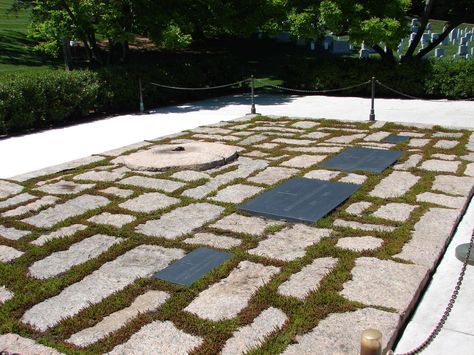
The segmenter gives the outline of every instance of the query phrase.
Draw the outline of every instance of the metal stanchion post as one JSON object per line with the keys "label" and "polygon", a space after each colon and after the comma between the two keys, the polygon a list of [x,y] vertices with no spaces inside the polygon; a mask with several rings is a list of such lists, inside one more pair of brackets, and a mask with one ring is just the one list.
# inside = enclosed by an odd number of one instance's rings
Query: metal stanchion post
{"label": "metal stanchion post", "polygon": [[143,99],[142,86],[142,82],[140,77],[139,80],[139,90],[140,94],[139,96],[140,100],[140,104],[139,109],[140,109],[140,113],[144,113],[144,104]]}
{"label": "metal stanchion post", "polygon": [[372,77],[371,82],[371,109],[369,117],[370,122],[371,121],[375,121],[374,103],[375,99],[375,77]]}
{"label": "metal stanchion post", "polygon": [[381,332],[375,329],[367,329],[362,332],[361,338],[361,342],[360,355],[382,355],[382,336]]}
{"label": "metal stanchion post", "polygon": [[256,114],[255,102],[254,95],[254,77],[252,74],[251,79],[251,114]]}

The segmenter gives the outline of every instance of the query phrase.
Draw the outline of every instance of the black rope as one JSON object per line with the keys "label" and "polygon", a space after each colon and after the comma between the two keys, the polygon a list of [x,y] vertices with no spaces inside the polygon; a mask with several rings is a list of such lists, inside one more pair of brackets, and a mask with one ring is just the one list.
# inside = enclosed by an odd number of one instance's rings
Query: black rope
{"label": "black rope", "polygon": [[275,88],[286,91],[290,91],[304,93],[325,93],[343,91],[358,87],[360,87],[368,84],[372,81],[368,81],[361,83],[341,88],[334,89],[318,90],[311,90],[297,89],[289,88],[271,84],[265,83],[266,82],[258,79],[254,79],[257,81],[264,84],[264,86],[267,86]]}
{"label": "black rope", "polygon": [[171,86],[157,83],[151,82],[149,84],[160,87],[169,89],[182,90],[196,91],[199,90],[210,90],[224,88],[239,85],[246,82],[250,80],[251,79],[247,79],[239,81],[232,83],[215,86],[209,87],[185,87]]}

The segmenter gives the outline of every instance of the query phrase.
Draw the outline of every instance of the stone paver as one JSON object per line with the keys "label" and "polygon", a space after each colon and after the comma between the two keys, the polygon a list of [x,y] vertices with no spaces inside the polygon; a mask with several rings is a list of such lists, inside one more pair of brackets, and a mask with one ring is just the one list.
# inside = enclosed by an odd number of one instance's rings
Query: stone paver
{"label": "stone paver", "polygon": [[255,150],[253,151],[252,151],[244,153],[243,154],[250,157],[257,157],[261,158],[265,157],[269,155],[269,153],[265,153],[260,151]]}
{"label": "stone paver", "polygon": [[366,210],[372,206],[372,202],[362,201],[361,202],[357,202],[352,204],[346,208],[346,212],[353,215],[361,216],[364,212]]}
{"label": "stone paver", "polygon": [[409,157],[406,161],[395,165],[392,167],[396,170],[408,170],[412,168],[414,168],[422,161],[423,157],[422,155],[418,154],[413,154],[409,156]]}
{"label": "stone paver", "polygon": [[35,189],[36,190],[55,195],[62,195],[77,194],[85,190],[93,188],[96,184],[79,184],[69,181],[64,181],[64,180],[56,183],[44,185]]}
{"label": "stone paver", "polygon": [[102,339],[123,327],[126,323],[139,315],[139,314],[157,310],[169,298],[169,294],[165,292],[151,290],[137,297],[130,306],[119,311],[113,313],[103,319],[98,323],[92,327],[84,329],[72,335],[67,341],[67,342],[80,347],[86,347]]}
{"label": "stone paver", "polygon": [[394,171],[382,180],[382,181],[368,194],[375,197],[386,198],[402,197],[406,193],[419,181],[420,177],[412,174],[408,172],[398,171]]}
{"label": "stone paver", "polygon": [[469,153],[465,155],[461,156],[461,159],[469,161],[474,162],[474,153],[472,152]]}
{"label": "stone paver", "polygon": [[397,263],[390,260],[381,260],[376,258],[362,257],[357,259],[354,267],[351,272],[352,276],[352,280],[345,282],[341,294],[349,300],[360,302],[364,304],[394,308],[401,313],[406,312],[414,300],[427,275],[428,269],[423,266]]}
{"label": "stone paver", "polygon": [[366,181],[367,177],[368,176],[351,173],[346,176],[341,178],[338,182],[347,183],[349,183],[361,185]]}
{"label": "stone paver", "polygon": [[404,245],[401,252],[395,256],[405,260],[411,261],[418,265],[422,265],[430,269],[434,267],[436,262],[442,253],[450,237],[456,222],[459,217],[459,213],[457,210],[441,208],[430,208],[420,219],[415,225],[410,241]]}
{"label": "stone paver", "polygon": [[99,224],[110,225],[115,227],[120,228],[123,226],[136,220],[136,217],[130,215],[120,214],[113,214],[106,212],[103,213],[92,217],[88,219],[88,221],[94,223]]}
{"label": "stone paver", "polygon": [[450,138],[459,138],[463,136],[463,133],[445,132],[437,132],[433,134],[433,137]]}
{"label": "stone paver", "polygon": [[285,144],[290,145],[300,145],[304,146],[309,145],[314,142],[310,141],[312,140],[298,139],[281,138],[277,138],[277,139],[272,140],[272,142],[277,143]]}
{"label": "stone paver", "polygon": [[164,248],[159,246],[141,245],[127,252],[116,259],[106,263],[97,270],[80,281],[64,289],[58,295],[37,304],[24,313],[21,321],[43,332],[58,323],[65,318],[74,316],[82,310],[125,288],[139,278],[148,277],[166,267],[171,261],[183,257],[185,253],[179,249]]}
{"label": "stone paver", "polygon": [[462,162],[458,161],[449,161],[433,159],[431,159],[423,162],[420,168],[426,170],[430,171],[443,172],[448,172],[455,173]]}
{"label": "stone paver", "polygon": [[81,231],[87,229],[87,226],[80,224],[75,224],[70,226],[64,227],[54,232],[44,235],[41,236],[35,240],[31,242],[33,244],[38,246],[42,246],[43,245],[49,241],[74,235],[76,232]]}
{"label": "stone paver", "polygon": [[139,225],[136,229],[137,232],[148,236],[161,237],[168,239],[175,239],[190,232],[195,229],[219,217],[219,216],[224,210],[224,208],[216,205],[205,203],[197,203],[178,208],[164,215],[159,220],[152,220],[148,221],[144,224]]}
{"label": "stone paver", "polygon": [[421,202],[425,202],[432,203],[440,205],[444,207],[457,208],[463,208],[466,202],[467,202],[465,197],[456,197],[440,194],[429,192],[425,192],[416,196],[417,201]]}
{"label": "stone paver", "polygon": [[329,229],[325,229],[315,228],[300,224],[297,224],[290,228],[287,228],[270,236],[266,239],[260,242],[257,247],[248,251],[251,254],[262,256],[285,261],[290,261],[306,255],[305,249],[310,246],[319,242],[321,238],[330,236],[331,230]]}
{"label": "stone paver", "polygon": [[288,318],[284,312],[276,308],[270,307],[262,312],[261,314],[254,319],[252,323],[246,326],[239,328],[226,343],[222,351],[221,355],[231,355],[244,354],[261,345],[271,333],[281,328],[288,319]]}
{"label": "stone paver", "polygon": [[14,296],[13,292],[9,291],[6,287],[2,286],[0,286],[0,304],[4,303],[13,298]]}
{"label": "stone paver", "polygon": [[369,236],[365,236],[363,237],[348,237],[340,238],[337,243],[336,246],[340,248],[358,252],[366,250],[374,250],[380,247],[383,243],[382,239]]}
{"label": "stone paver", "polygon": [[262,171],[255,176],[248,179],[250,181],[256,183],[268,185],[272,185],[284,179],[287,179],[294,175],[298,173],[297,169],[278,167],[269,167]]}
{"label": "stone paver", "polygon": [[129,200],[120,204],[119,203],[119,207],[130,211],[147,213],[163,209],[180,202],[180,200],[160,193],[145,193],[137,197]]}
{"label": "stone paver", "polygon": [[303,300],[309,293],[318,289],[321,280],[332,271],[337,263],[337,259],[332,257],[316,258],[311,264],[307,265],[300,271],[292,275],[289,279],[279,286],[278,293],[285,296],[291,296]]}
{"label": "stone paver", "polygon": [[216,248],[220,248],[229,249],[236,246],[240,245],[242,241],[239,239],[226,236],[217,235],[209,233],[196,233],[193,237],[185,239],[184,242],[188,244],[199,244],[211,246]]}
{"label": "stone paver", "polygon": [[459,144],[459,142],[452,140],[439,140],[434,146],[434,148],[447,149],[451,149],[455,147]]}
{"label": "stone paver", "polygon": [[193,129],[190,131],[196,133],[213,134],[224,134],[226,135],[233,132],[231,130],[217,127],[199,127],[197,128]]}
{"label": "stone paver", "polygon": [[337,153],[343,150],[345,148],[341,146],[319,146],[317,147],[290,147],[284,148],[285,150],[293,152],[313,153],[314,154]]}
{"label": "stone paver", "polygon": [[373,216],[376,217],[385,219],[399,222],[403,222],[407,221],[410,216],[411,212],[419,206],[415,206],[404,203],[389,203],[382,206],[373,213]]}
{"label": "stone paver", "polygon": [[314,354],[316,348],[318,354],[357,355],[360,351],[360,338],[363,331],[370,328],[378,329],[382,334],[383,348],[387,347],[387,343],[393,343],[396,333],[400,317],[397,313],[391,313],[371,308],[364,308],[353,312],[335,313],[320,321],[318,325],[310,332],[296,337],[296,344],[292,344],[282,353],[285,355],[307,355]]}
{"label": "stone paver", "polygon": [[474,178],[474,163],[469,163],[471,164],[467,164],[466,169],[464,173],[464,175],[471,176],[473,176]]}
{"label": "stone paver", "polygon": [[241,233],[250,234],[255,236],[259,236],[263,234],[266,228],[273,226],[283,225],[285,223],[278,221],[268,220],[258,217],[249,217],[236,214],[232,214],[227,216],[213,224],[209,227],[233,232],[237,233]]}
{"label": "stone paver", "polygon": [[211,177],[207,174],[202,172],[190,170],[184,170],[175,173],[170,177],[172,177],[176,179],[184,181],[189,182],[195,181],[203,179],[208,179]]}
{"label": "stone paver", "polygon": [[263,144],[254,145],[255,148],[262,149],[273,149],[278,146],[280,145],[276,143],[261,143]]}
{"label": "stone paver", "polygon": [[378,132],[377,132],[370,134],[364,138],[364,141],[373,141],[378,142],[387,137],[392,134],[390,133],[392,132],[380,131]]}
{"label": "stone paver", "polygon": [[273,275],[279,272],[279,268],[272,266],[266,266],[248,261],[241,261],[236,268],[232,270],[228,277],[214,284],[207,289],[201,292],[184,310],[196,315],[201,318],[216,321],[234,318],[243,309],[247,306],[249,300],[256,291],[270,281]]}
{"label": "stone paver", "polygon": [[326,156],[324,155],[300,155],[289,160],[281,163],[280,165],[294,168],[307,168],[320,162],[326,158]]}
{"label": "stone paver", "polygon": [[331,143],[336,143],[347,144],[351,143],[356,140],[364,138],[367,135],[363,134],[354,134],[352,135],[340,136],[328,139],[324,142]]}
{"label": "stone paver", "polygon": [[173,192],[178,189],[184,186],[185,184],[169,180],[138,176],[133,176],[119,181],[120,184],[129,185],[159,190],[166,192]]}
{"label": "stone paver", "polygon": [[24,252],[22,252],[11,247],[3,245],[0,245],[0,262],[5,263],[10,262],[18,258],[24,254]]}
{"label": "stone paver", "polygon": [[34,196],[28,193],[24,193],[15,196],[4,201],[0,202],[0,209],[8,208],[9,207],[22,203],[30,201],[37,198],[37,196]]}
{"label": "stone paver", "polygon": [[18,193],[22,191],[23,190],[23,186],[8,181],[2,180],[0,180],[0,199],[2,199]]}
{"label": "stone paver", "polygon": [[330,135],[330,133],[320,132],[313,132],[300,136],[303,138],[313,139],[316,140],[326,137]]}
{"label": "stone paver", "polygon": [[403,132],[399,132],[398,135],[411,137],[418,138],[424,137],[427,134],[423,133],[408,131],[401,131]]}
{"label": "stone paver", "polygon": [[269,137],[265,135],[261,135],[257,134],[257,135],[250,136],[244,139],[237,144],[244,146],[251,145],[261,142],[268,138]]}
{"label": "stone paver", "polygon": [[395,229],[395,227],[382,225],[379,225],[363,223],[351,221],[347,221],[339,219],[338,219],[334,221],[334,226],[348,228],[357,229],[365,231],[387,232],[393,232]]}
{"label": "stone paver", "polygon": [[12,240],[18,240],[23,237],[29,234],[31,232],[27,231],[19,230],[12,227],[8,228],[1,225],[0,226],[0,237],[1,237]]}
{"label": "stone paver", "polygon": [[43,227],[48,228],[68,218],[77,216],[91,210],[103,207],[110,202],[107,198],[100,196],[94,196],[85,194],[77,197],[64,203],[54,206],[42,211],[37,215],[21,220],[24,222],[34,226],[42,228]]}
{"label": "stone paver", "polygon": [[209,141],[208,140],[220,141],[229,142],[234,142],[239,140],[239,138],[231,135],[221,135],[213,134],[215,135],[203,134],[196,134],[192,136],[192,138]]}
{"label": "stone paver", "polygon": [[76,176],[72,179],[76,180],[97,181],[110,182],[118,180],[122,178],[124,174],[123,173],[104,171],[90,171]]}
{"label": "stone paver", "polygon": [[74,266],[79,265],[87,261],[96,257],[105,252],[113,245],[121,242],[125,239],[104,235],[95,235],[72,245],[66,250],[53,253],[45,258],[34,263],[29,268],[29,275],[38,279],[44,279],[52,277],[67,271]]}
{"label": "stone paver", "polygon": [[424,139],[412,138],[408,143],[408,145],[409,147],[418,148],[426,146],[430,141],[430,139]]}
{"label": "stone paver", "polygon": [[453,195],[459,195],[466,196],[470,194],[474,187],[474,177],[461,177],[446,175],[437,175],[431,189]]}
{"label": "stone paver", "polygon": [[144,326],[125,343],[117,346],[108,354],[111,355],[141,355],[149,353],[151,348],[154,354],[162,354],[185,355],[189,354],[192,350],[201,345],[204,340],[200,337],[191,335],[179,329],[170,321],[156,321]]}
{"label": "stone paver", "polygon": [[3,354],[9,354],[40,355],[58,355],[63,354],[58,351],[54,349],[37,343],[33,340],[28,338],[22,337],[16,334],[8,333],[9,334],[0,335],[0,348]]}
{"label": "stone paver", "polygon": [[38,200],[23,206],[21,206],[3,213],[1,217],[14,217],[22,215],[28,213],[37,211],[44,207],[46,207],[54,204],[59,198],[55,196],[44,196]]}
{"label": "stone paver", "polygon": [[134,192],[131,190],[118,188],[116,187],[110,187],[99,191],[103,193],[119,197],[124,198],[131,196]]}
{"label": "stone paver", "polygon": [[291,126],[297,128],[305,129],[309,129],[317,126],[321,124],[319,122],[311,121],[299,121],[297,122],[292,124]]}
{"label": "stone paver", "polygon": [[313,179],[324,180],[328,181],[333,179],[340,175],[340,172],[331,170],[319,169],[315,170],[313,170],[305,174],[304,177]]}
{"label": "stone paver", "polygon": [[452,154],[444,154],[436,153],[431,156],[434,158],[436,158],[446,160],[456,160],[457,158],[457,156]]}
{"label": "stone paver", "polygon": [[240,203],[249,198],[257,194],[263,190],[263,188],[249,185],[241,184],[234,185],[228,186],[221,190],[219,190],[216,196],[210,198],[211,200],[228,203],[236,203],[234,204]]}

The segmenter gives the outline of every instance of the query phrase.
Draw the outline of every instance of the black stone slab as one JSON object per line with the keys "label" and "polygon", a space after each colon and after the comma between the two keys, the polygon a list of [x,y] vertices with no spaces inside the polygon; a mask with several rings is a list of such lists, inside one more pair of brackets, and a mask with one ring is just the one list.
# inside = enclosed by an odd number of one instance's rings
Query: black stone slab
{"label": "black stone slab", "polygon": [[154,274],[155,278],[176,284],[186,286],[190,286],[195,281],[202,277],[232,257],[234,255],[227,252],[219,251],[202,247],[191,252],[179,260],[160,271]]}
{"label": "black stone slab", "polygon": [[409,136],[395,135],[391,135],[382,140],[382,142],[386,143],[397,144],[403,142],[409,141],[411,137]]}
{"label": "black stone slab", "polygon": [[268,218],[293,222],[314,223],[328,214],[353,194],[361,185],[323,181],[314,179],[298,178],[292,178],[282,184],[239,206],[239,209],[255,215],[263,216]]}
{"label": "black stone slab", "polygon": [[322,163],[321,166],[337,169],[342,171],[351,172],[359,170],[376,173],[380,173],[399,159],[403,152],[399,151],[377,149],[365,148],[349,148],[332,158]]}

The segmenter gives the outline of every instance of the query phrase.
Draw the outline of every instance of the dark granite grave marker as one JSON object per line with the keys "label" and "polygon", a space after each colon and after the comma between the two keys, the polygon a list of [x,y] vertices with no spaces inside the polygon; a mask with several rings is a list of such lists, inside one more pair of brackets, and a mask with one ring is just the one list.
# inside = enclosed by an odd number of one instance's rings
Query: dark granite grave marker
{"label": "dark granite grave marker", "polygon": [[364,148],[349,148],[344,151],[333,158],[326,161],[321,164],[322,166],[337,169],[342,171],[351,172],[359,170],[377,173],[380,173],[399,159],[403,152],[399,151]]}
{"label": "dark granite grave marker", "polygon": [[382,140],[382,142],[387,143],[397,144],[401,142],[405,142],[410,140],[411,137],[409,136],[395,135],[391,135]]}
{"label": "dark granite grave marker", "polygon": [[286,220],[292,222],[297,222],[314,223],[328,214],[339,205],[351,196],[360,186],[355,184],[339,183],[303,178],[293,178],[274,188],[266,192],[252,200],[241,205],[239,209],[253,214],[279,220]]}
{"label": "dark granite grave marker", "polygon": [[195,281],[202,277],[232,257],[234,255],[227,252],[219,251],[202,247],[191,252],[176,262],[170,265],[164,269],[154,274],[154,278],[185,286],[190,286]]}

